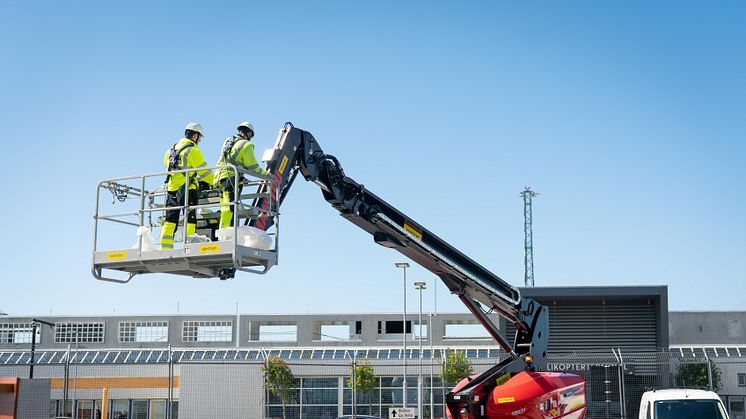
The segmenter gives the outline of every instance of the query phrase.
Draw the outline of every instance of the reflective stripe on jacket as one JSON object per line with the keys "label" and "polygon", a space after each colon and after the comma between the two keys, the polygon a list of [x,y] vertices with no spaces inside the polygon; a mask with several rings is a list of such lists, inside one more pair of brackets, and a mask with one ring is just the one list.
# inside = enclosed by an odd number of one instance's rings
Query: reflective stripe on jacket
{"label": "reflective stripe on jacket", "polygon": [[[232,164],[242,168],[246,170],[265,175],[269,175],[267,171],[261,168],[254,155],[254,145],[249,141],[235,135],[225,140],[227,141],[235,141],[229,152],[228,159],[222,154],[216,166],[225,166]],[[234,176],[234,171],[230,168],[221,168],[216,170],[215,184],[226,178]]]}
{"label": "reflective stripe on jacket", "polygon": [[[179,150],[180,158],[180,166],[177,170],[192,168],[206,167],[207,165],[203,156],[196,143],[191,140],[186,138],[181,138],[175,145],[176,149]],[[210,183],[214,181],[214,176],[211,170],[199,170],[195,172],[190,172],[190,189],[196,189],[199,181]],[[187,177],[182,173],[174,173],[169,176],[167,190],[171,192],[175,191],[184,186]],[[164,158],[164,166],[168,169],[171,147],[166,152]]]}

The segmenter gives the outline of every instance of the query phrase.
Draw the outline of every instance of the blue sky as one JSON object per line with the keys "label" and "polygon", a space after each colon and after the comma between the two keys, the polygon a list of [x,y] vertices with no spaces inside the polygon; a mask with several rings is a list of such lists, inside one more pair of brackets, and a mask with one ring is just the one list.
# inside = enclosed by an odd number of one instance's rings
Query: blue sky
{"label": "blue sky", "polygon": [[[211,164],[236,123],[247,118],[255,125],[257,154],[270,146],[285,120],[313,133],[326,152],[337,156],[350,176],[506,280],[519,286],[523,278],[523,213],[518,193],[528,184],[540,193],[534,204],[535,284],[547,286],[626,285],[669,285],[669,307],[678,310],[746,310],[745,169],[746,140],[746,5],[742,2],[281,2],[120,2],[0,2],[0,112],[6,173],[1,217],[5,222],[0,310],[13,314],[174,313],[178,304],[182,313],[224,313],[239,310],[249,313],[400,312],[401,272],[392,265],[403,257],[373,244],[370,236],[338,216],[313,185],[297,181],[283,206],[280,264],[265,276],[242,275],[228,282],[153,275],[139,278],[125,286],[94,281],[89,272],[95,185],[100,179],[160,170],[163,151],[179,138],[185,123],[201,121],[208,135],[200,146]],[[424,297],[426,311],[433,307],[435,276],[415,266],[409,277],[431,284]],[[459,301],[438,286],[438,309],[463,312]],[[410,302],[417,297],[410,284]]]}

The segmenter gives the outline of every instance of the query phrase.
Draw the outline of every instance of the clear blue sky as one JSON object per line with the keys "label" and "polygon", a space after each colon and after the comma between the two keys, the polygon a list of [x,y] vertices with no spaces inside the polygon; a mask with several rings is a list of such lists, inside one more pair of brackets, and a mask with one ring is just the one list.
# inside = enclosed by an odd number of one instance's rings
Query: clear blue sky
{"label": "clear blue sky", "polygon": [[[0,309],[11,314],[174,313],[178,301],[183,313],[231,313],[239,301],[242,313],[396,312],[401,310],[401,271],[393,267],[400,254],[373,244],[371,237],[337,215],[312,184],[297,181],[283,208],[281,264],[264,277],[244,274],[229,282],[146,275],[125,286],[94,281],[89,272],[95,185],[100,179],[160,170],[163,151],[179,138],[187,121],[201,121],[208,135],[201,146],[210,164],[237,122],[247,119],[255,123],[258,154],[271,145],[285,120],[313,133],[326,152],[337,155],[349,175],[506,280],[519,286],[523,278],[523,214],[518,193],[528,184],[540,193],[533,208],[536,285],[559,286],[667,284],[671,309],[746,310],[746,223],[744,219],[746,171],[746,4],[742,2],[280,2],[14,2],[0,2],[0,121],[5,168],[1,214],[4,225]],[[437,300],[440,310],[462,311],[461,304],[440,285]],[[434,275],[414,267],[409,278],[431,282],[424,309],[432,308]]]}

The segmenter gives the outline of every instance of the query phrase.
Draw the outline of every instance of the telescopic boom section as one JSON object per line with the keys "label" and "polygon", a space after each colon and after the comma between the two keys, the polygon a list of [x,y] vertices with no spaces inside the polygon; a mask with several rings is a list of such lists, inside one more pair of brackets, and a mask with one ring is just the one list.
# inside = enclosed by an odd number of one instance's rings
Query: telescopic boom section
{"label": "telescopic boom section", "polygon": [[[510,355],[514,365],[501,367],[502,373],[523,371],[527,366],[519,358],[531,352],[535,366],[542,369],[545,363],[548,321],[546,308],[532,300],[522,298],[518,290],[477,263],[352,179],[346,176],[339,162],[334,156],[325,154],[312,135],[287,123],[280,132],[274,148],[266,151],[263,158],[271,175],[275,177],[279,186],[279,199],[281,204],[298,173],[321,188],[324,197],[342,216],[372,235],[376,243],[396,250],[435,274],[443,281],[453,294],[457,295],[504,350]],[[499,332],[499,327],[487,316],[491,312],[498,312],[516,326],[515,342],[509,343]],[[251,220],[252,225],[265,230],[271,226],[271,218],[260,218]],[[255,204],[261,207],[267,203],[261,201]]]}

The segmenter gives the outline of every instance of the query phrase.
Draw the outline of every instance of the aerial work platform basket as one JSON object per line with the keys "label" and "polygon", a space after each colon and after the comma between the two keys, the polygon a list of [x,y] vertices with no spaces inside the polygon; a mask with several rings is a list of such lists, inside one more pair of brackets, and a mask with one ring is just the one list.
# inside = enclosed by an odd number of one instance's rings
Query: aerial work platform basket
{"label": "aerial work platform basket", "polygon": [[[276,180],[230,165],[147,174],[104,180],[97,185],[94,231],[92,274],[98,280],[126,283],[139,274],[166,273],[200,278],[233,277],[225,273],[238,271],[263,274],[276,264],[279,245],[279,218]],[[220,204],[220,191],[216,189],[198,190],[185,188],[184,206],[167,206],[167,193],[164,181],[169,174],[182,173],[186,176],[195,176],[196,170],[227,168],[233,168],[233,202]],[[159,244],[160,233],[152,230],[162,228],[166,211],[180,210],[173,248],[161,250]],[[220,206],[232,208],[234,225],[228,231],[219,228]],[[186,213],[196,213],[196,235],[186,237]],[[271,219],[269,232],[242,225],[258,219]],[[103,213],[102,208],[107,191],[111,194],[111,204],[123,209],[110,213]],[[197,194],[197,204],[189,205],[189,194]],[[255,237],[259,236],[262,240],[246,240],[246,230]],[[118,278],[110,275],[119,270]]]}

